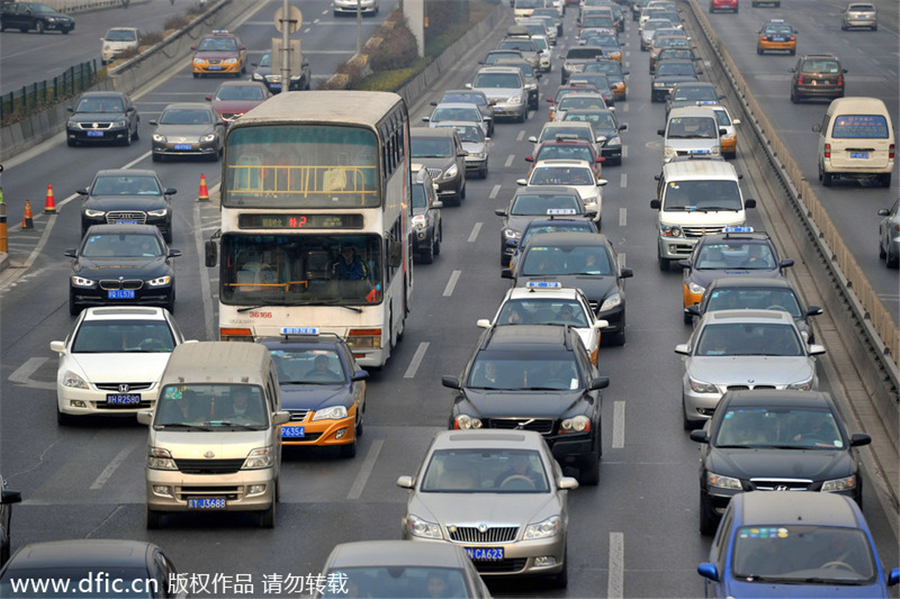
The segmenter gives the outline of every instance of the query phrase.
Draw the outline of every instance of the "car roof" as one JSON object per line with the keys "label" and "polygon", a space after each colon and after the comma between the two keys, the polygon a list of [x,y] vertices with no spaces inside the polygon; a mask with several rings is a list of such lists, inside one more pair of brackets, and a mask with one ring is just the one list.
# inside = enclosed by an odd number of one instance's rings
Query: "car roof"
{"label": "car roof", "polygon": [[406,540],[377,540],[375,541],[361,541],[338,544],[334,547],[327,561],[327,567],[334,568],[370,567],[377,566],[462,567],[464,563],[461,557],[466,555],[461,547],[448,543],[423,543]]}
{"label": "car roof", "polygon": [[64,568],[81,567],[108,568],[146,566],[149,554],[155,546],[143,541],[105,539],[73,539],[34,543],[25,546],[18,550],[6,567],[6,576],[19,569],[41,569],[52,570]]}
{"label": "car roof", "polygon": [[[241,343],[209,341],[183,344],[176,347],[172,354],[164,372],[161,384],[214,382],[222,384],[227,383],[238,383],[264,385],[266,380],[259,378],[260,373],[264,373],[271,360],[268,348],[256,343]],[[235,370],[236,363],[247,367]]]}
{"label": "car roof", "polygon": [[697,243],[703,245],[715,243],[721,243],[727,241],[733,241],[737,240],[742,241],[767,243],[771,244],[771,240],[767,233],[763,231],[754,231],[752,232],[744,232],[718,233],[703,235]]}
{"label": "car roof", "polygon": [[767,310],[735,309],[733,310],[723,310],[710,312],[706,312],[701,319],[701,324],[731,324],[736,323],[759,324],[784,323],[794,326],[794,319],[789,313],[778,310]]}
{"label": "car roof", "polygon": [[[511,73],[520,74],[521,70],[517,67],[511,66],[497,66],[491,65],[489,66],[485,66],[479,69],[477,74],[502,73]],[[504,50],[505,53],[508,50]]]}
{"label": "car roof", "polygon": [[541,167],[577,167],[592,168],[591,164],[586,160],[572,159],[545,159],[537,162],[533,165],[535,170]]}
{"label": "car roof", "polygon": [[529,247],[544,246],[565,247],[598,246],[607,247],[609,243],[605,235],[601,234],[585,232],[570,232],[552,233],[547,233],[539,235],[540,244],[536,244],[532,241]]}
{"label": "car roof", "polygon": [[572,287],[544,288],[514,287],[509,290],[504,301],[512,300],[545,298],[550,299],[577,299],[581,298],[579,289]]}
{"label": "car roof", "polygon": [[456,108],[471,109],[476,108],[474,104],[470,102],[440,102],[434,107],[435,109],[440,108]]}
{"label": "car roof", "polygon": [[499,346],[512,346],[515,350],[528,351],[544,350],[548,347],[572,349],[573,345],[570,341],[569,334],[576,334],[568,327],[563,325],[547,324],[530,324],[526,325],[504,326],[496,326],[489,329],[485,332],[485,337],[479,349],[495,350]]}
{"label": "car roof", "polygon": [[93,91],[91,92],[85,92],[81,94],[80,98],[93,97],[113,97],[118,98],[127,97],[127,94],[122,92],[112,91]]}
{"label": "car roof", "polygon": [[102,307],[89,307],[84,312],[83,321],[118,320],[124,319],[133,320],[165,320],[164,309],[160,307],[140,306],[104,306]]}
{"label": "car roof", "polygon": [[163,110],[174,109],[202,109],[206,111],[211,111],[215,112],[209,103],[193,102],[174,102],[166,105]]}
{"label": "car roof", "polygon": [[458,133],[455,129],[447,127],[440,128],[436,127],[410,127],[410,137],[440,137],[442,138],[458,136]]}
{"label": "car roof", "polygon": [[728,391],[723,396],[720,405],[725,405],[726,400],[729,407],[766,407],[771,406],[791,408],[833,408],[833,401],[827,393],[819,391],[781,390],[766,390],[756,389],[754,390],[742,390]]}
{"label": "car roof", "polygon": [[528,449],[539,450],[543,442],[541,434],[534,431],[522,430],[510,430],[482,429],[480,430],[446,430],[436,433],[432,442],[432,450],[452,449],[481,448],[520,449]]}
{"label": "car roof", "polygon": [[[711,82],[695,81],[683,81],[681,82],[677,82],[674,87],[690,87],[709,88],[716,89],[715,85]],[[676,59],[679,60],[687,60],[685,59]]]}
{"label": "car roof", "polygon": [[89,227],[87,233],[94,234],[138,234],[159,236],[159,229],[155,225],[141,224],[124,224],[118,223],[116,224],[96,224]]}
{"label": "car roof", "polygon": [[853,507],[854,503],[851,497],[830,493],[790,493],[768,492],[751,492],[738,494],[732,501],[739,499],[741,518],[739,525],[785,525],[802,523],[808,525],[821,525],[859,528],[861,523],[857,518],[857,511]]}
{"label": "car roof", "polygon": [[155,178],[159,175],[154,171],[149,169],[141,169],[124,168],[120,169],[104,169],[97,172],[94,178],[101,176],[111,176],[115,175],[124,176],[128,175],[137,176],[151,176]]}
{"label": "car roof", "polygon": [[256,342],[270,349],[284,349],[288,348],[295,349],[321,347],[334,348],[346,345],[342,338],[335,334],[324,333],[325,334],[296,335],[285,335],[281,337],[261,337]]}
{"label": "car roof", "polygon": [[[730,163],[720,160],[691,159],[669,162],[663,166],[664,176],[667,183],[673,181],[706,179],[715,180],[737,180],[737,173],[735,167]],[[730,234],[733,239],[737,234]]]}
{"label": "car roof", "polygon": [[788,279],[780,278],[742,277],[726,277],[718,278],[712,281],[707,289],[708,292],[713,286],[718,288],[727,287],[734,288],[738,287],[747,288],[765,287],[770,288],[774,287],[790,289],[795,289]]}
{"label": "car roof", "polygon": [[564,194],[575,196],[581,198],[577,188],[569,186],[559,186],[550,186],[518,187],[514,194],[513,199],[526,194],[530,196],[539,195],[543,195],[552,196]]}

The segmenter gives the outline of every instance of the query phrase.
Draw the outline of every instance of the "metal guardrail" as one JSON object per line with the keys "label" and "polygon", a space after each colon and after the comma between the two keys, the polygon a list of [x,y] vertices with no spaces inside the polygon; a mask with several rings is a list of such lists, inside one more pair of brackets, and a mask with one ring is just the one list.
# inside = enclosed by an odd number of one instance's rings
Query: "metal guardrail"
{"label": "metal guardrail", "polygon": [[79,94],[93,87],[98,81],[98,68],[95,60],[71,66],[61,74],[51,79],[36,82],[0,96],[0,123],[7,125],[6,121],[21,113],[23,118],[31,112],[43,109],[50,105]]}

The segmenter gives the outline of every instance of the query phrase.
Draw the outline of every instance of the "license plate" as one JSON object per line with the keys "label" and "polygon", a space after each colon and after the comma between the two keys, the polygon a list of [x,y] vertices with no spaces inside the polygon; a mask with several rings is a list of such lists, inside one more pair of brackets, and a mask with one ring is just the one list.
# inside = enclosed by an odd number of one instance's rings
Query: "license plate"
{"label": "license plate", "polygon": [[467,548],[464,549],[470,558],[470,559],[478,561],[498,561],[504,559],[504,551],[502,547],[496,548]]}
{"label": "license plate", "polygon": [[176,143],[173,148],[177,151],[184,151],[193,149],[191,144],[180,143]]}
{"label": "license plate", "polygon": [[281,83],[270,83],[270,89],[281,89],[282,86]]}
{"label": "license plate", "polygon": [[851,152],[850,154],[850,158],[853,159],[868,159],[869,157],[869,153],[867,152]]}
{"label": "license plate", "polygon": [[782,42],[786,41],[786,38],[780,37],[779,37],[772,38],[772,41],[777,42]]}
{"label": "license plate", "polygon": [[208,70],[215,71],[221,70],[222,68],[221,66],[217,65],[209,65],[208,68]]}
{"label": "license plate", "polygon": [[113,224],[140,224],[137,220],[131,219],[115,219]]}
{"label": "license plate", "polygon": [[105,132],[101,131],[100,131],[88,130],[85,134],[89,137],[103,137]]}
{"label": "license plate", "polygon": [[301,438],[305,437],[305,427],[299,426],[282,426],[282,438]]}
{"label": "license plate", "polygon": [[106,394],[106,403],[114,405],[136,405],[141,403],[141,394]]}
{"label": "license plate", "polygon": [[226,505],[226,499],[223,497],[209,497],[205,498],[188,498],[188,508],[191,509],[210,510],[221,509],[225,509]]}
{"label": "license plate", "polygon": [[699,149],[695,150],[689,150],[688,154],[709,154],[711,150],[706,150]]}
{"label": "license plate", "polygon": [[135,294],[134,290],[108,290],[108,299],[135,299]]}

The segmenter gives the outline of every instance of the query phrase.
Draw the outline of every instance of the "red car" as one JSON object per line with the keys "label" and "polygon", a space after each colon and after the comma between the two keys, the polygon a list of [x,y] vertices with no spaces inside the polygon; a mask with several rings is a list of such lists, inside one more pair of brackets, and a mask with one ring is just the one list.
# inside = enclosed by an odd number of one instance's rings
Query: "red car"
{"label": "red car", "polygon": [[214,96],[206,96],[206,100],[212,102],[213,107],[223,120],[230,123],[267,99],[272,95],[263,83],[254,81],[236,81],[221,83]]}
{"label": "red car", "polygon": [[729,11],[734,13],[738,13],[738,0],[710,0],[709,11],[711,13],[718,11]]}

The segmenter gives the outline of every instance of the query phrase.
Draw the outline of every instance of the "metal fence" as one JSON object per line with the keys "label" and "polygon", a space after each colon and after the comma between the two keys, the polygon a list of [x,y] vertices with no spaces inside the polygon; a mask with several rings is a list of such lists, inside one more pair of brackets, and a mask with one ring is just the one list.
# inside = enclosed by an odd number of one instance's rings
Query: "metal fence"
{"label": "metal fence", "polygon": [[100,79],[96,58],[95,60],[74,65],[61,74],[51,79],[36,82],[0,96],[0,125],[6,126],[32,113],[56,104],[83,92],[93,86]]}

